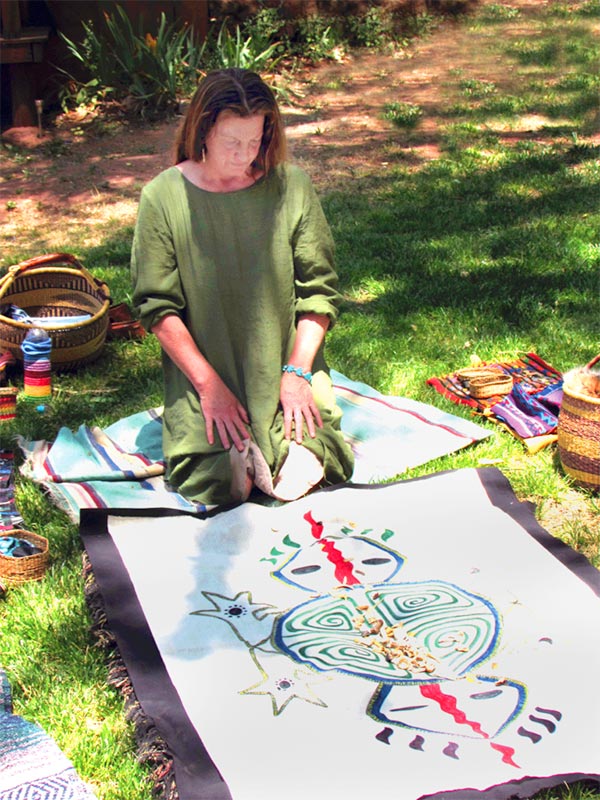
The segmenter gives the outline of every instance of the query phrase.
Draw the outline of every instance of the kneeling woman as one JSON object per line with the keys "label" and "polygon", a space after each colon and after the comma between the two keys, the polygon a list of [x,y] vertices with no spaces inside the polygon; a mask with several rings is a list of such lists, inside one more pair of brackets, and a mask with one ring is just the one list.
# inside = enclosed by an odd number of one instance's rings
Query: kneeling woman
{"label": "kneeling woman", "polygon": [[229,69],[209,73],[197,88],[177,137],[175,165],[158,174],[142,191],[132,253],[133,299],[145,327],[157,336],[163,351],[165,404],[163,441],[169,485],[189,499],[210,505],[246,500],[253,486],[284,501],[296,499],[314,487],[343,482],[351,477],[354,458],[340,431],[340,418],[323,353],[325,333],[337,317],[339,300],[330,231],[308,175],[285,160],[285,138],[275,95],[257,74],[245,70]]}

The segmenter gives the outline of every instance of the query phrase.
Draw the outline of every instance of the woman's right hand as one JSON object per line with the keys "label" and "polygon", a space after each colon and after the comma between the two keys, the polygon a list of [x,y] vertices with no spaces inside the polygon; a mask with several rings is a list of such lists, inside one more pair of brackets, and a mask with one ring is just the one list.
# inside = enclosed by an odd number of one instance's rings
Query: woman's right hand
{"label": "woman's right hand", "polygon": [[172,360],[187,377],[198,394],[205,423],[207,440],[210,445],[215,444],[215,427],[223,447],[229,451],[232,443],[241,452],[244,448],[244,440],[251,438],[248,431],[249,419],[247,411],[200,352],[180,317],[173,313],[162,318],[153,326],[152,331],[157,337],[162,347]]}
{"label": "woman's right hand", "polygon": [[208,379],[203,382],[202,387],[198,392],[202,410],[205,420],[206,433],[209,444],[213,445],[215,440],[215,427],[224,449],[229,449],[232,443],[240,453],[244,448],[244,441],[250,438],[247,427],[249,423],[249,417],[246,410],[217,374],[213,372]]}

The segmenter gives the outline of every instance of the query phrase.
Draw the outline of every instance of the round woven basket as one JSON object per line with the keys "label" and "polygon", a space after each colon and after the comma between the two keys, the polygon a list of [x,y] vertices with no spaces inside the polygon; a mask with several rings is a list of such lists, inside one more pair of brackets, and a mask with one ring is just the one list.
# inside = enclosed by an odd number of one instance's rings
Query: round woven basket
{"label": "round woven basket", "polygon": [[[106,284],[95,279],[72,254],[58,253],[33,258],[10,267],[0,280],[0,350],[10,351],[18,361],[22,361],[21,344],[26,335],[36,325],[13,319],[7,315],[8,309],[12,304],[23,310],[31,317],[51,317],[53,322],[43,326],[52,340],[51,364],[53,369],[64,370],[72,369],[95,360],[100,354],[105,342],[109,323],[110,292]],[[89,319],[75,323],[68,324],[70,318],[89,314]]]}
{"label": "round woven basket", "polygon": [[0,579],[8,585],[15,585],[29,581],[40,580],[44,575],[47,569],[49,556],[48,540],[40,535],[21,529],[12,529],[1,532],[0,538],[11,537],[22,539],[39,548],[42,552],[26,556],[17,557],[0,554]]}
{"label": "round woven basket", "polygon": [[[564,470],[580,487],[596,492],[600,491],[600,399],[575,390],[566,383],[563,387],[563,398],[558,418],[557,431],[559,456]],[[600,360],[600,355],[589,364],[588,369]]]}
{"label": "round woven basket", "polygon": [[513,387],[513,380],[510,375],[502,373],[494,376],[484,376],[471,378],[468,383],[468,391],[474,397],[479,399],[492,397],[507,394],[511,392]]}

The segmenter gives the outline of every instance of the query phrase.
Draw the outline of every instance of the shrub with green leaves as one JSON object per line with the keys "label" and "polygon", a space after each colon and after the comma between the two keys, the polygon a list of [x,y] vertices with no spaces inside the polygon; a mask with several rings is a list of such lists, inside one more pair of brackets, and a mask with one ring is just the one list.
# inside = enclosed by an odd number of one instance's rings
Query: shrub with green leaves
{"label": "shrub with green leaves", "polygon": [[600,0],[586,0],[588,1],[583,3],[575,8],[575,12],[581,16],[600,17]]}
{"label": "shrub with green leaves", "polygon": [[148,118],[164,116],[176,110],[180,96],[190,91],[197,81],[203,60],[205,47],[197,44],[192,27],[179,28],[174,24],[168,24],[164,12],[160,16],[160,20],[156,36],[144,30],[144,19],[140,14],[137,31],[121,6],[116,6],[114,13],[105,13],[105,28],[98,32],[92,22],[82,22],[84,37],[79,44],[60,33],[71,55],[89,76],[87,80],[78,79],[65,70],[60,70],[70,78],[61,94],[63,109],[75,105],[101,104],[110,100],[118,103],[126,110]]}
{"label": "shrub with green leaves", "polygon": [[260,8],[255,15],[249,17],[244,23],[242,27],[242,33],[247,38],[251,38],[253,43],[254,48],[258,51],[266,50],[269,46],[275,43],[279,43],[282,39],[285,22],[277,8]]}
{"label": "shrub with green leaves", "polygon": [[477,99],[489,96],[497,92],[495,83],[489,80],[473,79],[466,79],[460,82],[459,87],[465,96]]}
{"label": "shrub with green leaves", "polygon": [[210,56],[209,61],[211,68],[237,68],[248,69],[259,73],[273,70],[281,57],[279,42],[274,42],[265,46],[265,41],[258,36],[255,40],[251,34],[244,36],[240,26],[236,24],[233,34],[229,29],[226,19],[219,29],[215,42],[210,45]]}
{"label": "shrub with green leaves", "polygon": [[351,44],[355,46],[376,49],[381,48],[393,37],[392,24],[392,20],[383,8],[373,7],[368,9],[366,13],[362,15],[351,15],[348,21],[348,25],[351,38]]}
{"label": "shrub with green leaves", "polygon": [[423,37],[429,35],[437,26],[440,20],[440,16],[425,12],[409,14],[403,19],[401,26],[402,32],[410,38]]}
{"label": "shrub with green leaves", "polygon": [[384,118],[393,123],[396,127],[403,128],[413,128],[417,126],[423,114],[422,109],[418,105],[406,102],[392,102],[384,105],[383,112]]}
{"label": "shrub with green leaves", "polygon": [[519,16],[521,12],[519,9],[508,4],[500,3],[491,3],[485,8],[481,12],[478,17],[480,21],[494,23],[513,19]]}
{"label": "shrub with green leaves", "polygon": [[345,49],[345,44],[342,25],[340,19],[333,17],[325,17],[318,15],[311,15],[304,18],[299,18],[296,23],[294,32],[291,37],[287,37],[287,48],[290,55],[306,59],[312,63],[333,58],[340,48]]}

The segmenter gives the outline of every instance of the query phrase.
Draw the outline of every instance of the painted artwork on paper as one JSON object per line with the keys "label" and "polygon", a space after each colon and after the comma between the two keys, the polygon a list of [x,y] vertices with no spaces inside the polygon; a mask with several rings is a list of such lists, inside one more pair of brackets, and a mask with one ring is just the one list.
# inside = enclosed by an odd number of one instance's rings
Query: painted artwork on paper
{"label": "painted artwork on paper", "polygon": [[242,590],[230,597],[206,590],[201,592],[209,605],[192,612],[193,616],[218,618],[228,625],[236,638],[246,646],[260,676],[255,684],[238,688],[241,695],[263,695],[270,700],[273,715],[281,715],[293,701],[327,706],[319,692],[319,684],[341,674],[368,682],[372,688],[363,712],[373,722],[372,736],[383,745],[390,745],[397,730],[403,732],[405,747],[421,751],[433,739],[443,757],[461,759],[461,743],[466,739],[492,749],[503,763],[519,770],[519,756],[514,747],[502,743],[503,733],[515,725],[519,735],[537,744],[544,734],[554,733],[561,720],[561,711],[550,707],[529,707],[527,687],[515,676],[495,675],[493,657],[502,635],[502,618],[490,600],[443,579],[402,582],[402,569],[409,556],[394,549],[395,532],[391,528],[355,530],[354,523],[342,519],[318,520],[310,509],[302,515],[304,536],[282,534],[281,540],[260,560],[273,564],[269,577],[301,591],[305,599],[290,608],[280,608],[253,598],[251,591]]}

